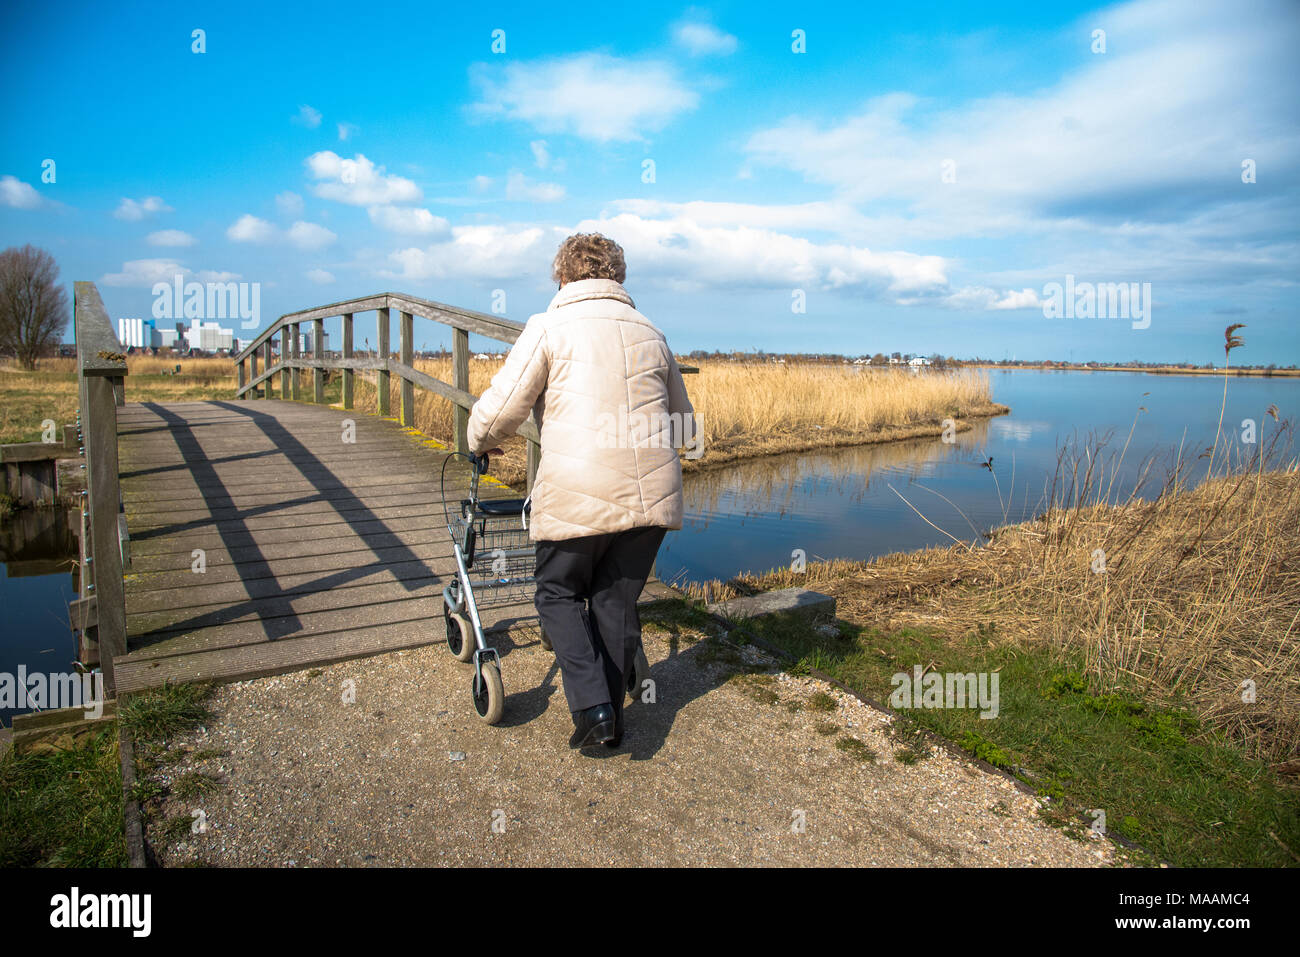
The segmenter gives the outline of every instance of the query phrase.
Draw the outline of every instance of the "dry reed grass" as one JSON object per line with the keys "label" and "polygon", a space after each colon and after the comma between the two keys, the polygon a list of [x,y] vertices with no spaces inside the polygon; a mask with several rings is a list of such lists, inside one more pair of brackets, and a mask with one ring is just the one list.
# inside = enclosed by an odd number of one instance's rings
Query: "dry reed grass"
{"label": "dry reed grass", "polygon": [[[947,373],[863,370],[818,364],[705,362],[699,363],[700,374],[686,376],[687,388],[696,409],[704,439],[702,458],[683,460],[684,469],[691,471],[763,455],[825,447],[861,444],[940,434],[945,417],[955,419],[959,430],[967,427],[963,419],[1008,411],[991,400],[988,373],[976,370]],[[447,443],[453,436],[452,405],[442,398],[417,389],[415,407],[415,428]],[[504,456],[492,470],[507,483],[516,484],[524,477],[525,450],[521,439],[506,443]],[[501,361],[471,361],[470,392],[482,394],[501,365]],[[416,368],[443,381],[451,381],[451,359],[417,359]],[[359,381],[355,409],[374,415],[378,407],[376,386]],[[398,384],[392,383],[390,410],[398,410]]]}
{"label": "dry reed grass", "polygon": [[[1140,486],[1120,495],[1115,485],[1123,454],[1105,461],[1096,442],[1062,450],[1055,483],[1039,520],[998,530],[986,547],[955,545],[885,556],[872,562],[834,561],[809,565],[803,574],[785,570],[687,586],[693,597],[717,599],[796,584],[837,595],[841,618],[875,626],[924,625],[959,638],[980,624],[1009,642],[1049,647],[1082,660],[1098,688],[1136,690],[1155,701],[1190,708],[1212,730],[1223,734],[1249,756],[1282,763],[1300,756],[1300,476],[1292,451],[1292,428],[1284,422],[1250,459],[1229,462],[1226,454],[1207,463],[1213,474],[1205,482],[1200,460],[1174,462],[1152,499],[1139,498]],[[1245,682],[1253,682],[1255,701],[1247,699]]]}

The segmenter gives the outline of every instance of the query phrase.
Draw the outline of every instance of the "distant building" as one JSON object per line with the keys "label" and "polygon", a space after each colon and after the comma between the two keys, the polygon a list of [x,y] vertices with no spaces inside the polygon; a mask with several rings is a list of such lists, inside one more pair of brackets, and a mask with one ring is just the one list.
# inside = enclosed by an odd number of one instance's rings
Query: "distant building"
{"label": "distant building", "polygon": [[917,356],[908,361],[908,365],[913,368],[919,368],[928,366],[932,363],[929,358],[922,356]]}
{"label": "distant building", "polygon": [[[309,327],[307,332],[300,333],[299,338],[299,349],[303,355],[310,355],[314,354],[314,331]],[[322,353],[328,352],[328,333],[322,332]]]}
{"label": "distant building", "polygon": [[162,342],[155,324],[154,320],[138,318],[118,318],[118,337],[123,347],[143,349],[160,346]]}

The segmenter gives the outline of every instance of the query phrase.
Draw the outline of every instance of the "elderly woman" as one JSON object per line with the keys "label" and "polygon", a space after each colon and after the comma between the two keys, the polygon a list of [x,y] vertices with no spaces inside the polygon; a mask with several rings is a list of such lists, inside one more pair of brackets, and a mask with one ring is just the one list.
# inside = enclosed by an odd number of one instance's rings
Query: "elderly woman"
{"label": "elderly woman", "polygon": [[552,266],[559,290],[545,312],[532,316],[488,389],[475,404],[468,423],[468,443],[479,454],[513,434],[532,411],[541,434],[541,458],[531,496],[530,533],[536,548],[536,608],[556,655],[575,728],[569,747],[618,746],[622,740],[624,695],[632,689],[641,637],[637,603],[666,530],[681,528],[683,513],[681,470],[676,447],[692,442],[694,415],[678,365],[662,333],[638,311],[622,284],[627,273],[622,248],[601,234],[577,234],[563,241]]}

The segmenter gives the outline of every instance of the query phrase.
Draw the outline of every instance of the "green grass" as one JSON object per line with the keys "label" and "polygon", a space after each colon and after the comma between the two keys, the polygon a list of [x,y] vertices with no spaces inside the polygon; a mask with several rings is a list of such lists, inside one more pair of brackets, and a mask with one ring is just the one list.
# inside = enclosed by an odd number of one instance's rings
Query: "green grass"
{"label": "green grass", "polygon": [[211,683],[169,685],[132,695],[119,705],[119,715],[131,735],[135,750],[137,778],[134,796],[140,803],[142,813],[149,827],[149,836],[155,848],[165,847],[187,837],[191,832],[192,818],[188,813],[172,814],[169,810],[178,802],[191,801],[223,787],[219,778],[208,772],[191,770],[176,774],[168,787],[161,784],[157,773],[161,768],[187,759],[196,761],[229,755],[229,751],[211,748],[191,751],[169,745],[175,738],[191,730],[212,715],[207,702],[213,690]]}
{"label": "green grass", "polygon": [[[57,867],[124,867],[128,863],[123,824],[123,791],[116,720],[94,735],[84,736],[72,748],[16,755],[11,748],[0,759],[0,867],[50,866]],[[166,738],[189,729],[209,715],[205,702],[211,687],[204,685],[177,685],[132,696],[119,703],[119,721],[124,723],[136,747],[137,779],[134,797],[147,805],[166,796],[148,777],[147,770],[166,759],[157,749]],[[193,771],[180,777],[172,789],[183,796],[193,796],[217,787],[215,778]]]}
{"label": "green grass", "polygon": [[850,736],[845,736],[838,739],[835,743],[835,747],[856,760],[866,762],[874,762],[877,756],[874,750],[861,741]]}
{"label": "green grass", "polygon": [[[20,374],[0,371],[0,444],[41,441],[41,422],[52,418],[57,424],[59,441],[63,436],[63,425],[75,423],[78,403],[76,373],[41,371]],[[178,376],[143,374],[128,375],[126,379],[126,401],[131,402],[176,402],[218,400],[235,400],[235,380],[183,373]],[[324,385],[326,403],[339,403],[342,395],[341,377],[336,375]],[[300,401],[311,401],[314,393],[310,374],[300,376]],[[273,398],[282,399],[280,376],[274,379]]]}
{"label": "green grass", "polygon": [[796,624],[758,620],[748,625],[758,637],[796,657],[792,670],[818,669],[861,694],[886,703],[892,691],[891,676],[931,662],[939,672],[999,672],[999,716],[982,720],[977,709],[912,709],[899,715],[891,732],[901,746],[894,759],[910,764],[930,753],[921,732],[930,730],[994,765],[1011,771],[1038,791],[1062,804],[1047,816],[1062,823],[1081,810],[1105,809],[1108,828],[1176,866],[1294,866],[1297,862],[1279,842],[1300,850],[1300,792],[1284,787],[1264,764],[1250,761],[1183,711],[1155,707],[1130,688],[1094,688],[1081,676],[1079,663],[1045,650],[1012,646],[979,629],[956,641],[919,629],[887,631],[850,629],[845,637],[825,638]]}
{"label": "green grass", "polygon": [[16,756],[11,748],[0,759],[0,867],[125,867],[128,862],[123,826],[123,791],[117,741],[117,726],[115,721],[100,732],[81,741],[75,748]]}
{"label": "green grass", "polygon": [[212,690],[208,683],[170,685],[132,695],[119,705],[119,715],[136,746],[147,746],[189,729],[207,718],[210,712],[205,702]]}

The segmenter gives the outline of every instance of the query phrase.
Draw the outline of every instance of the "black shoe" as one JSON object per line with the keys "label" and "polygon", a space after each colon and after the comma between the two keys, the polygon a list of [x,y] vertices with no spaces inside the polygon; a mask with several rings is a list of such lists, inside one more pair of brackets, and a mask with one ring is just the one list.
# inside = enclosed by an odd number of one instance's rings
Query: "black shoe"
{"label": "black shoe", "polygon": [[603,703],[598,705],[573,713],[575,731],[569,742],[570,748],[581,748],[612,741],[616,733],[616,714],[610,703]]}

